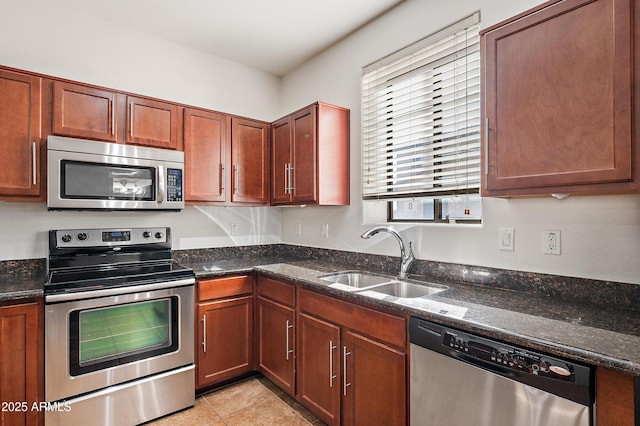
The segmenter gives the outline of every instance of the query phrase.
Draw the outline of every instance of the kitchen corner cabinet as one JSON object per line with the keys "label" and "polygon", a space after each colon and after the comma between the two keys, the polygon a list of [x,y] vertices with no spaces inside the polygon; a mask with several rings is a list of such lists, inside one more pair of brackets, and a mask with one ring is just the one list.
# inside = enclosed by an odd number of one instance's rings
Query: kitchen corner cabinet
{"label": "kitchen corner cabinet", "polygon": [[[601,367],[598,367],[596,371],[596,423],[601,426],[632,426],[636,425],[634,419],[638,417],[638,413],[634,413],[634,377],[623,373]],[[640,396],[635,396],[635,398],[640,398]]]}
{"label": "kitchen corner cabinet", "polygon": [[349,205],[349,110],[344,108],[322,103],[315,103],[272,123],[271,166],[271,203],[275,205],[298,204],[323,205]]}
{"label": "kitchen corner cabinet", "polygon": [[633,67],[634,57],[640,49],[640,31],[634,30],[634,25],[640,25],[640,8],[635,0],[554,0],[481,32],[483,96],[483,183],[481,191],[483,196],[510,196],[561,193],[599,193],[632,191],[640,188],[640,156],[633,148],[633,140],[640,140],[640,130],[631,124],[640,120],[639,96],[633,97],[634,81],[640,81],[640,67]]}
{"label": "kitchen corner cabinet", "polygon": [[[0,307],[0,400],[3,404],[0,414],[0,424],[4,426],[43,424],[43,416],[36,410],[31,410],[33,404],[42,401],[41,380],[43,376],[43,349],[41,320],[42,316],[39,303],[26,303]],[[5,404],[16,404],[13,406],[5,406]]]}
{"label": "kitchen corner cabinet", "polygon": [[157,148],[182,150],[181,128],[182,124],[181,109],[178,105],[142,97],[131,96],[106,89],[63,81],[53,80],[52,85],[53,96],[51,132],[56,135],[138,145]]}
{"label": "kitchen corner cabinet", "polygon": [[2,171],[0,175],[0,199],[16,201],[42,201],[44,197],[42,178],[44,174],[41,133],[42,91],[42,78],[6,70],[0,70],[0,138],[0,163]]}
{"label": "kitchen corner cabinet", "polygon": [[227,174],[229,170],[226,166],[229,162],[226,156],[228,149],[230,118],[223,114],[198,109],[184,108],[184,142],[185,164],[185,198],[187,202],[223,202],[227,200],[226,191]]}
{"label": "kitchen corner cabinet", "polygon": [[201,388],[228,380],[250,372],[254,370],[253,359],[253,280],[251,275],[199,280],[197,284],[197,314],[196,323],[198,327],[196,334],[196,388]]}
{"label": "kitchen corner cabinet", "polygon": [[295,286],[260,276],[257,281],[257,304],[256,317],[257,334],[256,338],[257,358],[257,369],[279,387],[290,395],[295,396],[295,337],[296,333],[295,326]]}
{"label": "kitchen corner cabinet", "polygon": [[407,335],[406,318],[339,300],[299,288],[297,300],[297,394],[298,400],[330,425],[341,424],[347,425],[360,424],[406,425],[407,421]]}
{"label": "kitchen corner cabinet", "polygon": [[232,117],[231,122],[231,167],[228,173],[231,177],[227,180],[231,183],[230,198],[233,203],[247,203],[265,205],[269,202],[268,170],[269,150],[269,124],[264,122],[237,117]]}

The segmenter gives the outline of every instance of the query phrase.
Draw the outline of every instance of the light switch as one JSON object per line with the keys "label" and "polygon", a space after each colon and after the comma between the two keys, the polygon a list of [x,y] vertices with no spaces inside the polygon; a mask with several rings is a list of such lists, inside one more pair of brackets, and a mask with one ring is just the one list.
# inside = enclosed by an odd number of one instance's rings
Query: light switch
{"label": "light switch", "polygon": [[515,231],[514,228],[499,228],[499,242],[498,246],[499,250],[510,251],[514,251],[514,235]]}

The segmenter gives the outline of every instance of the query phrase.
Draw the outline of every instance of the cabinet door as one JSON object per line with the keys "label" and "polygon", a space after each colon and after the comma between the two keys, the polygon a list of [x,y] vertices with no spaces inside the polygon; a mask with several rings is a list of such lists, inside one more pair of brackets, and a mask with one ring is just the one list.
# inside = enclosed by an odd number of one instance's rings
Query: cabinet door
{"label": "cabinet door", "polygon": [[241,297],[200,304],[198,308],[200,323],[199,338],[197,387],[213,384],[252,371],[253,319],[253,296]]}
{"label": "cabinet door", "polygon": [[[340,368],[340,358],[342,354],[340,350],[340,328],[332,324],[303,313],[298,313],[298,323],[297,367],[298,387],[297,392],[299,400],[325,422],[331,425],[340,424],[340,398],[342,391]],[[368,424],[385,424],[374,421]]]}
{"label": "cabinet door", "polygon": [[8,196],[1,198],[22,197],[40,197],[42,188],[41,177],[41,91],[42,83],[40,78],[7,71],[0,70],[0,134],[0,164],[2,171],[0,175],[0,196]]}
{"label": "cabinet door", "polygon": [[483,133],[488,164],[483,164],[485,175],[482,195],[510,195],[559,192],[595,191],[593,186],[632,181],[632,80],[631,70],[633,29],[630,0],[565,0],[537,10],[533,13],[489,31],[483,35],[485,128]]}
{"label": "cabinet door", "polygon": [[94,139],[111,142],[116,142],[116,92],[101,90],[65,82],[53,81],[53,113],[52,120],[53,134],[74,137]]}
{"label": "cabinet door", "polygon": [[291,160],[291,122],[288,118],[272,123],[271,158],[271,202],[274,204],[287,203],[291,201],[290,189],[292,178],[290,168],[292,167]]}
{"label": "cabinet door", "polygon": [[[596,412],[598,425],[632,426],[637,425],[633,418],[638,418],[639,414],[634,414],[634,378],[632,376],[608,369],[599,366],[596,371],[596,404],[597,408]],[[635,396],[637,400],[640,396]]]}
{"label": "cabinet door", "polygon": [[293,115],[292,120],[293,133],[292,154],[293,179],[292,186],[292,201],[298,203],[306,202],[313,203],[317,202],[317,148],[318,148],[316,136],[316,111],[317,107],[314,105]]}
{"label": "cabinet door", "polygon": [[227,115],[193,109],[185,109],[184,118],[185,184],[185,201],[199,201],[212,202],[225,201],[225,188],[226,178],[225,174],[226,148],[229,139],[227,132]]}
{"label": "cabinet door", "polygon": [[27,403],[28,409],[24,411],[20,409],[6,410],[4,406],[0,413],[0,424],[4,426],[38,424],[38,410],[31,410],[32,404],[40,402],[38,376],[40,355],[38,355],[42,348],[39,344],[39,334],[38,325],[40,316],[37,302],[0,308],[0,401],[4,402]]}
{"label": "cabinet door", "polygon": [[342,417],[344,425],[407,425],[407,414],[406,353],[347,330],[344,334],[342,350],[344,355],[343,363],[346,363],[345,374],[343,378],[343,402]]}
{"label": "cabinet door", "polygon": [[258,348],[257,361],[259,370],[279,387],[291,395],[295,392],[294,370],[295,364],[295,343],[294,313],[293,309],[258,296],[257,301],[257,321],[258,331],[257,342]]}
{"label": "cabinet door", "polygon": [[179,115],[179,109],[177,105],[144,98],[140,98],[129,96],[127,98],[127,129],[125,141],[129,144],[134,144],[152,147],[178,150],[182,148],[179,143],[178,138],[178,132],[181,122]]}
{"label": "cabinet door", "polygon": [[268,124],[246,119],[232,118],[232,140],[231,144],[233,172],[232,179],[232,202],[246,202],[264,204],[268,203]]}

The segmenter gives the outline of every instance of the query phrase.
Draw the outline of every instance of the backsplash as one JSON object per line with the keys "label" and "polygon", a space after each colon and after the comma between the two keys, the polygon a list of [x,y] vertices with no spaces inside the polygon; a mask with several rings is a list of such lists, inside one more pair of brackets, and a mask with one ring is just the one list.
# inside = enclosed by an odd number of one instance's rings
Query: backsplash
{"label": "backsplash", "polygon": [[[640,285],[536,273],[468,265],[420,260],[416,260],[410,271],[410,277],[444,283],[453,282],[541,295],[570,300],[574,303],[596,304],[609,306],[614,305],[623,309],[640,310]],[[270,263],[285,262],[289,260],[317,260],[334,265],[338,269],[350,270],[359,269],[386,274],[398,275],[400,262],[398,257],[282,244],[265,245],[185,250],[174,251],[173,256],[176,261],[202,262],[233,258],[250,258],[263,259]]]}

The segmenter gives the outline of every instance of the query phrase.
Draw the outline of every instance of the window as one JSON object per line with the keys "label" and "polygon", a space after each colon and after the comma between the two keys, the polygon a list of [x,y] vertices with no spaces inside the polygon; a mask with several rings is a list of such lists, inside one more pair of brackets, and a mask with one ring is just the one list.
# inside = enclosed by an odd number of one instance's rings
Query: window
{"label": "window", "polygon": [[376,62],[363,68],[362,87],[362,152],[363,200],[388,200],[388,220],[435,221],[477,221],[481,220],[480,182],[480,86],[479,15],[475,14]]}

